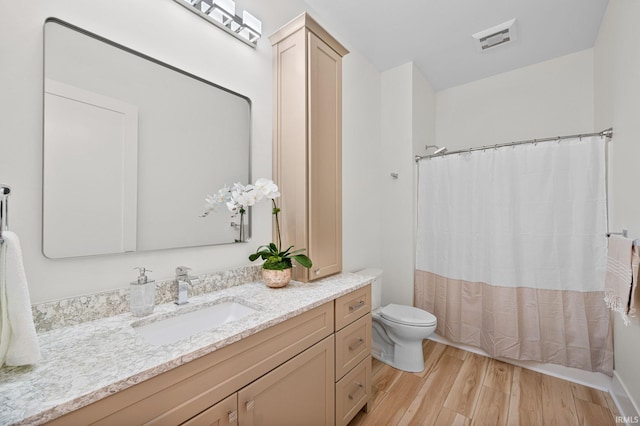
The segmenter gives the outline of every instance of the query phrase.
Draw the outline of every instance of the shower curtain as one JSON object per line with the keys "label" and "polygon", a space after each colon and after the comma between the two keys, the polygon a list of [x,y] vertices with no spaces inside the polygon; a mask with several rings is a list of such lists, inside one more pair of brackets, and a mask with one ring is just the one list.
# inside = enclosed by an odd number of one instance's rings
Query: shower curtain
{"label": "shower curtain", "polygon": [[436,333],[453,341],[481,348],[493,356],[553,363],[612,375],[613,362],[612,335],[610,331],[610,316],[603,301],[606,251],[605,139],[598,137],[489,149],[422,160],[419,164],[418,219],[414,302],[416,306],[433,313],[439,319]]}

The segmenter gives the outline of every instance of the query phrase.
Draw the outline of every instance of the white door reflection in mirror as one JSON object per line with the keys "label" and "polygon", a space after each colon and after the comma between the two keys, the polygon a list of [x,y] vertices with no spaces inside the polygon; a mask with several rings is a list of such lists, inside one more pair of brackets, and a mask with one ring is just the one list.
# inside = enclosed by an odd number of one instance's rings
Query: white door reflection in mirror
{"label": "white door reflection in mirror", "polygon": [[44,108],[46,118],[44,129],[47,140],[44,149],[44,187],[43,208],[48,213],[44,216],[43,237],[43,250],[46,257],[55,258],[134,251],[136,247],[137,173],[137,161],[138,111],[137,106],[46,78]]}

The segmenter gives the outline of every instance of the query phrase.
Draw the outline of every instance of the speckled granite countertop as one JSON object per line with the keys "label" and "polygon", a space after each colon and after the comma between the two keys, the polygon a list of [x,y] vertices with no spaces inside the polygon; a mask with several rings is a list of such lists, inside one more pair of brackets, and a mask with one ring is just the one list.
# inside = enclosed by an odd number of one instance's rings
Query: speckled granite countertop
{"label": "speckled granite countertop", "polygon": [[[193,297],[187,305],[179,306],[169,303],[157,306],[152,315],[142,318],[135,317],[128,313],[44,332],[38,334],[43,358],[37,366],[0,368],[0,424],[39,424],[53,419],[228,345],[364,286],[373,278],[345,272],[310,284],[294,282],[282,289],[270,289],[261,283],[250,283]],[[137,334],[132,325],[196,308],[201,305],[207,305],[226,300],[234,300],[255,308],[258,312],[215,329],[202,332],[170,345],[156,346],[149,343]]]}

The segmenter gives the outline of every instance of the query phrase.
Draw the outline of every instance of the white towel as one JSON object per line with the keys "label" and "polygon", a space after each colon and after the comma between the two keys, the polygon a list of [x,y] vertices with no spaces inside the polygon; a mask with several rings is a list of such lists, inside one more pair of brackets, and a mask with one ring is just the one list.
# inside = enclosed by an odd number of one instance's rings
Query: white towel
{"label": "white towel", "polygon": [[0,249],[0,367],[4,364],[11,366],[34,364],[40,359],[40,349],[34,325],[26,277],[23,266],[22,253],[19,239],[15,233],[5,230],[2,234],[4,243]]}
{"label": "white towel", "polygon": [[628,325],[629,304],[632,287],[632,240],[621,236],[613,235],[609,237],[608,243],[607,266],[605,282],[605,295],[604,299],[607,305],[611,310],[619,312],[625,324]]}
{"label": "white towel", "polygon": [[635,317],[637,318],[640,314],[640,291],[637,290],[639,286],[638,281],[640,278],[640,247],[634,245],[632,252],[632,268],[633,272],[632,281],[632,285],[629,308],[628,315],[631,317]]}

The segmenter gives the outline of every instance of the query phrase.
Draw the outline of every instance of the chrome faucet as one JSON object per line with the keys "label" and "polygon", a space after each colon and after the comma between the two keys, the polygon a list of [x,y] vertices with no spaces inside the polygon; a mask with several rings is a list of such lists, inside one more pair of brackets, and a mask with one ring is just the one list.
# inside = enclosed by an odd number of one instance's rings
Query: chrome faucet
{"label": "chrome faucet", "polygon": [[188,271],[192,269],[185,266],[178,266],[176,269],[176,279],[175,279],[177,286],[177,298],[174,304],[181,305],[188,303],[188,291],[191,286],[192,288],[192,279],[188,275]]}

